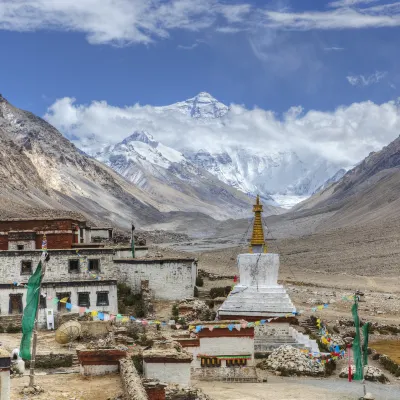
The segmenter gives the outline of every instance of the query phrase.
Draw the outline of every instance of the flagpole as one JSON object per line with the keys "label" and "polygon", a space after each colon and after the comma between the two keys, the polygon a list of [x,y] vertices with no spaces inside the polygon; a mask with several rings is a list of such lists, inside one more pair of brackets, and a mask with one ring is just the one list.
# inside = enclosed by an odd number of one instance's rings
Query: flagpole
{"label": "flagpole", "polygon": [[[34,387],[35,368],[35,364],[37,345],[37,332],[38,322],[39,310],[41,291],[42,282],[45,274],[48,258],[47,249],[47,245],[46,236],[44,235],[42,246],[42,259],[43,257],[41,277],[38,289],[39,293],[34,326],[33,334],[32,349],[31,353],[30,370],[30,375],[29,386]],[[44,242],[46,244],[44,247]]]}

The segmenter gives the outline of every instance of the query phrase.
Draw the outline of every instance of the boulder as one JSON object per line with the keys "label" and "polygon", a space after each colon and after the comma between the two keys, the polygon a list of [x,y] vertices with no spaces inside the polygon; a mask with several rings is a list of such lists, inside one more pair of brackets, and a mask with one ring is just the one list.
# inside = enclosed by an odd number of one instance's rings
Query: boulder
{"label": "boulder", "polygon": [[[379,368],[371,366],[365,366],[364,369],[364,378],[369,381],[385,383],[389,381],[389,380]],[[348,366],[347,366],[341,370],[339,376],[341,378],[348,378]],[[356,369],[355,365],[351,365],[351,369],[352,377],[354,377],[354,372],[355,374]]]}

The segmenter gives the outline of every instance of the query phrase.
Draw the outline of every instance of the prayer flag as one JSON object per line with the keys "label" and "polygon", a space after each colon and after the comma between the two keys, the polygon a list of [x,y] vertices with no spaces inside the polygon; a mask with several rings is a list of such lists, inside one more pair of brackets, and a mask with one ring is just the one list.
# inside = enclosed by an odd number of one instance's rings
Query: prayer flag
{"label": "prayer flag", "polygon": [[22,331],[23,333],[20,346],[20,350],[21,357],[25,360],[31,360],[31,339],[36,317],[37,310],[39,303],[39,288],[41,283],[42,277],[42,265],[40,260],[33,275],[29,278],[27,287],[28,286],[26,306],[23,313],[22,322]]}

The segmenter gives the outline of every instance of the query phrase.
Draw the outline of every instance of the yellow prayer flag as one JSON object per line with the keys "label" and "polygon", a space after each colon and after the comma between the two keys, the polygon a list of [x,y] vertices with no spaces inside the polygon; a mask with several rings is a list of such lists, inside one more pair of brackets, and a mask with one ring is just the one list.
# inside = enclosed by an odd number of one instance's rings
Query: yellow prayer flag
{"label": "yellow prayer flag", "polygon": [[59,301],[62,303],[67,303],[69,298],[67,297],[63,298]]}
{"label": "yellow prayer flag", "polygon": [[94,309],[91,313],[92,316],[97,316],[98,314],[99,313],[95,310]]}
{"label": "yellow prayer flag", "polygon": [[129,318],[128,317],[124,317],[122,320],[122,322],[128,322],[129,320]]}

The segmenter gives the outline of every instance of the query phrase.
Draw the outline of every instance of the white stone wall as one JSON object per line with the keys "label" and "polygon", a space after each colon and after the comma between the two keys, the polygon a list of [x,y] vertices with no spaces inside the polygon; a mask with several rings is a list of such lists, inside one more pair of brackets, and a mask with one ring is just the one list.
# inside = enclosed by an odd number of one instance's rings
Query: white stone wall
{"label": "white stone wall", "polygon": [[266,324],[257,326],[253,329],[255,329],[255,338],[267,336],[280,336],[291,335],[290,326],[290,324],[288,323],[283,322],[279,323],[275,323],[271,322]]}
{"label": "white stone wall", "polygon": [[247,361],[247,365],[251,367],[254,363],[254,339],[249,337],[213,337],[209,338],[200,338],[200,347],[189,347],[184,349],[193,354],[193,359],[191,365],[194,368],[201,368],[201,360],[197,358],[198,354],[211,356],[214,355],[246,355],[251,354],[252,358]]}
{"label": "white stone wall", "polygon": [[10,373],[9,369],[4,371],[0,371],[0,399],[6,399],[4,400],[10,399],[10,393],[11,388],[10,381]]}
{"label": "white stone wall", "polygon": [[81,375],[88,376],[95,376],[104,375],[112,373],[118,372],[119,368],[119,365],[83,365],[85,366],[80,365],[80,371]]}
{"label": "white stone wall", "polygon": [[174,384],[178,384],[184,386],[190,386],[191,372],[190,363],[154,363],[143,361],[144,374],[147,379],[157,379],[162,382]]}
{"label": "white stone wall", "polygon": [[36,242],[33,240],[29,240],[25,241],[23,240],[19,240],[17,241],[9,241],[8,244],[8,250],[18,250],[18,247],[19,245],[23,245],[24,246],[24,250],[35,250],[36,248]]}
{"label": "white stone wall", "polygon": [[119,267],[119,273],[120,279],[128,284],[136,292],[140,291],[140,282],[143,280],[148,280],[150,289],[153,293],[156,299],[171,300],[184,299],[182,298],[193,297],[197,268],[195,264],[190,261],[179,262],[173,261],[161,261],[158,263],[149,264],[145,262],[132,264],[130,263],[116,263]]}
{"label": "white stone wall", "polygon": [[[175,300],[193,296],[194,287],[197,274],[197,267],[195,263],[189,260],[174,261],[162,260],[135,259],[134,262],[128,262],[118,256],[117,250],[107,249],[84,250],[80,249],[78,253],[74,250],[49,251],[50,259],[47,266],[44,282],[54,282],[93,281],[94,277],[87,271],[89,259],[98,259],[100,263],[100,270],[92,272],[98,274],[102,280],[116,280],[127,283],[135,293],[140,292],[142,280],[148,280],[150,289],[156,299]],[[21,275],[21,261],[32,261],[32,271],[35,270],[41,256],[41,251],[16,251],[14,252],[0,252],[0,283],[6,283],[21,282],[26,283],[31,275]],[[76,272],[69,271],[69,260],[76,260],[80,261],[80,271]]]}
{"label": "white stone wall", "polygon": [[91,231],[91,240],[96,237],[99,237],[103,239],[109,239],[110,235],[109,234],[109,229],[96,229],[92,228]]}
{"label": "white stone wall", "polygon": [[[132,253],[131,248],[116,248],[115,257],[116,258],[132,258]],[[148,254],[148,248],[146,247],[135,247],[135,258],[143,258],[147,256]]]}
{"label": "white stone wall", "polygon": [[237,260],[240,276],[240,285],[247,286],[276,286],[277,284],[279,269],[279,255],[270,253],[262,253],[258,254],[239,254]]}
{"label": "white stone wall", "polygon": [[[68,286],[67,281],[66,284],[62,286],[58,285],[54,287],[43,287],[42,293],[46,293],[46,297],[56,297],[56,293],[69,292],[71,293],[71,304],[78,306],[78,292],[89,292],[90,302],[90,309],[100,311],[116,314],[118,313],[117,290],[116,285],[104,285],[100,283],[96,286],[83,284],[79,286]],[[8,315],[9,311],[9,294],[22,294],[23,307],[26,307],[26,301],[27,289],[15,287],[10,286],[7,290],[6,288],[0,289],[0,315]],[[96,306],[97,298],[97,291],[108,291],[109,306]],[[47,299],[47,308],[53,309],[55,316],[58,312],[58,306],[51,300]],[[44,310],[40,310],[39,319],[42,325],[46,322]],[[75,312],[79,310],[71,310]]]}

